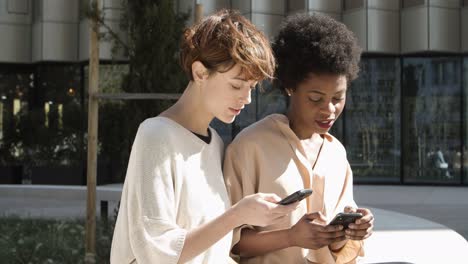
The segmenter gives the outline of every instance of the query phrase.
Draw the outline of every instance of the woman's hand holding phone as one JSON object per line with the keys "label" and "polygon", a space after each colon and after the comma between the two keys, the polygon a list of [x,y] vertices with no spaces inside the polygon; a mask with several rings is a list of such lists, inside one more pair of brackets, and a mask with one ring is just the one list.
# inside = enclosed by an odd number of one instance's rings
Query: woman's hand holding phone
{"label": "woman's hand holding phone", "polygon": [[367,238],[372,234],[373,226],[373,216],[369,209],[361,208],[354,208],[350,206],[345,206],[344,213],[340,213],[328,224],[331,226],[335,225],[344,227],[346,240],[335,242],[329,245],[330,249],[335,251],[341,249],[346,243],[347,239],[356,240],[362,240]]}
{"label": "woman's hand holding phone", "polygon": [[294,192],[296,193],[291,194],[280,201],[279,200],[278,204],[287,205],[293,203],[298,202],[306,198],[312,194],[312,189],[303,189],[301,190]]}
{"label": "woman's hand holding phone", "polygon": [[342,226],[338,226],[326,225],[326,220],[321,212],[315,212],[313,213],[305,214],[296,224],[289,229],[289,234],[288,234],[290,246],[294,246],[311,249],[318,249],[331,244],[342,241],[346,239],[344,230],[343,230]]}
{"label": "woman's hand holding phone", "polygon": [[275,194],[256,193],[245,197],[233,206],[232,209],[239,221],[239,226],[245,224],[256,226],[266,226],[274,224],[282,220],[286,216],[297,208],[298,202],[287,205],[281,205],[277,203],[280,202],[281,198]]}
{"label": "woman's hand holding phone", "polygon": [[372,213],[369,209],[363,208],[358,208],[355,210],[357,214],[358,213],[362,214],[362,218],[358,219],[353,223],[348,224],[348,228],[346,231],[346,236],[348,239],[357,240],[362,240],[367,238],[372,234],[374,225],[374,217]]}

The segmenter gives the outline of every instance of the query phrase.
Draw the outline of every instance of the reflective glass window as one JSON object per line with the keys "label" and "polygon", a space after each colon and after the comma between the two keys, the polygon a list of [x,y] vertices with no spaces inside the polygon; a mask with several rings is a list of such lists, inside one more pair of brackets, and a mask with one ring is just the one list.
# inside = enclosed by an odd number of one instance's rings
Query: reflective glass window
{"label": "reflective glass window", "polygon": [[403,58],[402,85],[402,100],[403,106],[402,125],[404,174],[404,182],[419,183],[460,183],[460,166],[457,157],[461,151],[461,81],[461,61],[459,57],[439,57],[435,58]]}
{"label": "reflective glass window", "polygon": [[29,101],[29,92],[34,84],[34,73],[29,67],[8,65],[2,65],[0,68],[0,167],[18,165],[24,157],[24,143],[19,132],[19,128],[23,122],[28,109]]}
{"label": "reflective glass window", "polygon": [[464,60],[463,75],[464,93],[463,104],[463,108],[462,115],[464,120],[463,125],[463,129],[464,145],[462,149],[457,156],[456,162],[458,162],[457,167],[463,168],[463,180],[464,184],[468,184],[468,57],[465,57]]}
{"label": "reflective glass window", "polygon": [[384,182],[398,182],[400,178],[400,152],[401,147],[400,130],[400,63],[398,58],[363,58],[359,78],[352,82],[347,93],[347,102],[344,115],[345,140],[348,158],[352,168],[355,181]]}

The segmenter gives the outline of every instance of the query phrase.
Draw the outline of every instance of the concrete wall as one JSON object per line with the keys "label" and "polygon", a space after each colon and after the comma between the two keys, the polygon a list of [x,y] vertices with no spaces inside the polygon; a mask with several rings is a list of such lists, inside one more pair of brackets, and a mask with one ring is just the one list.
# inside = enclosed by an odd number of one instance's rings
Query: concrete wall
{"label": "concrete wall", "polygon": [[461,39],[462,37],[461,46],[461,50],[464,52],[468,52],[468,1],[466,0],[465,0],[466,4],[465,5],[461,10]]}
{"label": "concrete wall", "polygon": [[34,16],[32,30],[32,62],[43,61],[77,61],[78,57],[78,32],[79,10],[79,0],[69,0],[65,1],[59,0],[35,0],[33,5],[34,9]]}
{"label": "concrete wall", "polygon": [[0,35],[2,40],[0,43],[0,62],[6,62],[27,63],[31,62],[31,34],[32,12],[33,11],[32,4],[32,0],[0,0]]}
{"label": "concrete wall", "polygon": [[287,7],[287,0],[232,0],[232,9],[238,9],[242,14],[248,18],[269,37],[272,38],[277,34],[280,25],[286,13]]}
{"label": "concrete wall", "polygon": [[456,0],[442,1],[436,0],[426,0],[421,4],[402,9],[401,14],[401,53],[407,53],[428,51],[449,52],[458,52],[461,50],[460,9],[460,2]]}
{"label": "concrete wall", "polygon": [[[127,38],[125,32],[120,27],[120,21],[123,10],[120,0],[101,0],[101,4],[100,8],[104,15],[104,21],[110,28],[114,32],[119,36],[122,41],[127,42]],[[83,15],[81,15],[79,25],[79,60],[84,61],[89,59],[89,47],[90,25],[89,20]],[[113,54],[112,49],[114,44],[110,39],[100,40],[99,51],[99,55],[100,59],[108,60],[112,59],[121,60],[125,60],[126,58],[122,49],[117,50]],[[101,26],[100,31],[106,35],[109,31],[105,26]]]}
{"label": "concrete wall", "polygon": [[362,48],[366,52],[386,53],[393,54],[401,52],[400,51],[399,9],[400,10],[399,0],[388,0],[384,1],[370,0],[365,1],[349,1],[349,5],[345,3],[343,13],[343,21],[356,35]]}
{"label": "concrete wall", "polygon": [[[439,52],[468,52],[468,1],[450,0],[296,0],[175,0],[175,11],[191,13],[188,24],[192,24],[196,2],[203,4],[203,15],[208,15],[222,8],[232,8],[240,10],[243,15],[250,19],[271,38],[275,36],[281,23],[286,15],[298,12],[317,13],[328,15],[346,24],[357,36],[364,52],[390,54],[408,54],[432,51]],[[0,0],[0,34],[2,38],[0,45],[0,63],[27,63],[45,61],[67,62],[86,61],[89,57],[89,23],[80,10],[81,4],[85,4],[90,0]],[[106,24],[126,42],[126,36],[119,26],[122,11],[121,0],[101,0],[101,6]],[[104,60],[126,60],[122,52],[112,53],[113,42],[103,40],[100,44],[100,58]],[[106,32],[106,28],[101,28],[101,32]]]}

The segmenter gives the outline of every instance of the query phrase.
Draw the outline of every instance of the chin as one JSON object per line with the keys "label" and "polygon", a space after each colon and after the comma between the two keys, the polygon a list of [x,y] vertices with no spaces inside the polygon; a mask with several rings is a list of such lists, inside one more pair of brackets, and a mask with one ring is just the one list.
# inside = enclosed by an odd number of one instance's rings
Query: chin
{"label": "chin", "polygon": [[332,127],[328,128],[324,128],[317,126],[314,127],[314,132],[318,134],[325,134],[329,132],[331,128]]}
{"label": "chin", "polygon": [[219,120],[226,124],[230,124],[234,122],[236,117],[237,116],[232,116],[234,117],[215,117]]}

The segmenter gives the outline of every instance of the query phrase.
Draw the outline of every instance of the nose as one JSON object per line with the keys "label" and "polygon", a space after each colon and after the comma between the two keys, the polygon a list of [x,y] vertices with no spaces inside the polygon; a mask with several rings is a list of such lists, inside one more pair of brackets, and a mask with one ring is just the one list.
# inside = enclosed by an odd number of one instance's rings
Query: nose
{"label": "nose", "polygon": [[239,100],[243,103],[242,104],[246,105],[251,103],[251,91],[253,90],[249,89],[248,89],[246,93],[242,95],[241,100]]}
{"label": "nose", "polygon": [[336,106],[331,102],[329,102],[326,106],[326,107],[322,109],[322,112],[328,114],[334,114],[336,110]]}

